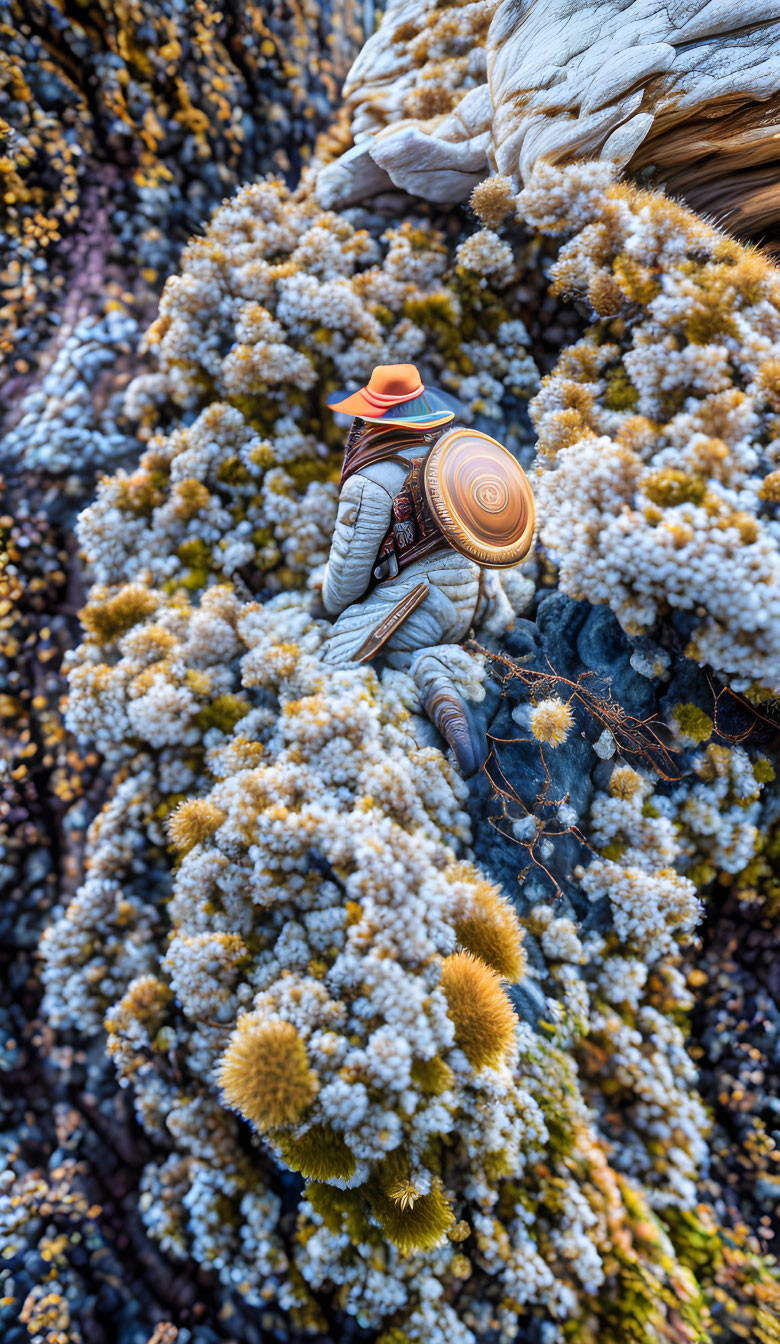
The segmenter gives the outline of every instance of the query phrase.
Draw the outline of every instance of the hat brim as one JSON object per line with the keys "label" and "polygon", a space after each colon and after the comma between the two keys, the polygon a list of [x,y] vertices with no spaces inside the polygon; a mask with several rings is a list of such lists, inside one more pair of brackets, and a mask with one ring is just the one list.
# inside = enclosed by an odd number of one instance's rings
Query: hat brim
{"label": "hat brim", "polygon": [[388,407],[382,412],[364,394],[364,388],[352,394],[344,392],[334,394],[327,402],[329,409],[361,418],[371,422],[393,425],[408,425],[412,427],[433,427],[446,423],[464,410],[456,398],[436,388],[426,387],[420,395]]}
{"label": "hat brim", "polygon": [[434,428],[451,422],[455,417],[453,412],[444,412],[436,416],[395,418],[390,414],[379,417],[365,415],[358,417],[367,424],[373,424],[411,429],[425,429]]}

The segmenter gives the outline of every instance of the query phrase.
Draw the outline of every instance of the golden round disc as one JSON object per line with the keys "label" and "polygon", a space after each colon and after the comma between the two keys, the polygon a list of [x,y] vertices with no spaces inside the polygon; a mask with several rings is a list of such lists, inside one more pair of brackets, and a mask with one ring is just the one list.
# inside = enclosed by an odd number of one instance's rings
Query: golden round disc
{"label": "golden round disc", "polygon": [[425,486],[428,502],[450,544],[460,553],[488,568],[503,568],[518,564],[530,550],[534,529],[534,502],[530,484],[524,472],[511,453],[495,440],[473,429],[456,428],[443,435],[428,456],[425,467]]}

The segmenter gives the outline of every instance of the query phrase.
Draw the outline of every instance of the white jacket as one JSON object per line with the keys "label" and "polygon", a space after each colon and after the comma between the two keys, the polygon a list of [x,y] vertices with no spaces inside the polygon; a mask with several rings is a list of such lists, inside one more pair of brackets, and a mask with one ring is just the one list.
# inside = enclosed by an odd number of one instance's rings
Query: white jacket
{"label": "white jacket", "polygon": [[[328,661],[347,661],[366,635],[409,589],[425,577],[431,590],[421,605],[388,642],[388,650],[420,648],[463,639],[473,621],[479,595],[480,566],[447,545],[406,565],[395,578],[370,586],[378,550],[392,520],[392,501],[403,485],[407,473],[400,463],[385,460],[371,464],[350,476],[342,488],[333,539],[323,584],[322,599],[327,613],[337,619],[330,641]],[[402,450],[399,454],[408,461],[425,453],[425,446],[418,444]]]}

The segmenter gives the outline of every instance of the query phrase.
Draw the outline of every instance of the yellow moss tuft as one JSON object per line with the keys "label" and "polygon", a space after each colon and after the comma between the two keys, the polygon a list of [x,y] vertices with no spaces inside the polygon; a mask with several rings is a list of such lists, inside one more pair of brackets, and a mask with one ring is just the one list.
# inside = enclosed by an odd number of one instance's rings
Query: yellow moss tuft
{"label": "yellow moss tuft", "polygon": [[556,369],[556,380],[558,375],[567,380],[573,380],[579,383],[595,383],[600,379],[605,360],[612,357],[609,353],[605,356],[604,348],[587,339],[583,339],[565,348],[561,353]]}
{"label": "yellow moss tuft", "polygon": [[608,784],[609,794],[622,800],[629,800],[642,790],[643,782],[641,775],[630,766],[618,766],[613,771]]}
{"label": "yellow moss tuft", "polygon": [[593,389],[571,378],[565,378],[558,383],[556,390],[562,401],[565,408],[577,410],[588,423],[595,412],[595,399]]}
{"label": "yellow moss tuft", "polygon": [[296,1171],[306,1178],[321,1181],[351,1178],[356,1168],[356,1161],[342,1136],[326,1124],[315,1124],[299,1137],[284,1136],[280,1143],[283,1160],[290,1169]]}
{"label": "yellow moss tuft", "polygon": [[772,472],[765,476],[761,487],[759,491],[759,497],[773,503],[780,503],[780,469]]}
{"label": "yellow moss tuft", "polygon": [[453,1084],[454,1078],[452,1071],[439,1055],[436,1055],[427,1060],[414,1059],[411,1068],[411,1074],[412,1082],[424,1092],[439,1095]]}
{"label": "yellow moss tuft", "polygon": [[448,1013],[455,1026],[455,1040],[476,1069],[498,1065],[511,1051],[514,1044],[516,1019],[514,1010],[496,972],[470,952],[458,952],[445,959],[442,966],[441,987],[448,1001]]}
{"label": "yellow moss tuft", "polygon": [[353,1244],[364,1243],[380,1239],[377,1230],[370,1224],[364,1189],[361,1187],[357,1189],[342,1190],[337,1187],[314,1181],[306,1189],[306,1197],[314,1210],[322,1219],[326,1227],[334,1233],[340,1233],[344,1227]]}
{"label": "yellow moss tuft", "polygon": [[[251,482],[251,472],[238,456],[233,456],[224,460],[220,465],[217,471],[217,480],[221,483],[231,485],[245,485]],[[246,349],[246,347],[239,347],[239,349]]]}
{"label": "yellow moss tuft", "polygon": [[177,482],[172,491],[172,502],[176,515],[183,520],[188,520],[207,507],[211,498],[209,491],[203,483],[195,479],[190,478]]}
{"label": "yellow moss tuft", "polygon": [[702,503],[706,492],[706,483],[701,479],[675,468],[668,467],[649,474],[641,483],[641,490],[651,502],[663,507],[670,507],[689,502],[696,504]]}
{"label": "yellow moss tuft", "polygon": [[758,382],[764,397],[770,408],[776,412],[780,412],[780,359],[771,359],[761,364],[758,371]]}
{"label": "yellow moss tuft", "polygon": [[563,449],[587,436],[593,437],[593,432],[587,424],[578,410],[572,407],[555,411],[546,416],[540,428],[537,446],[537,452],[544,457],[553,458]]}
{"label": "yellow moss tuft", "polygon": [[469,203],[481,221],[490,228],[496,228],[514,208],[516,193],[513,183],[509,177],[501,175],[495,175],[485,179],[476,186],[472,192]]}
{"label": "yellow moss tuft", "polygon": [[623,252],[616,257],[614,264],[614,277],[622,291],[629,299],[644,306],[650,303],[660,292],[661,282],[658,274]]}
{"label": "yellow moss tuft", "polygon": [[176,850],[186,853],[196,845],[201,844],[215,832],[225,819],[226,812],[207,799],[193,799],[180,803],[168,819],[167,828],[172,845]]}
{"label": "yellow moss tuft", "polygon": [[213,727],[226,734],[231,733],[236,725],[251,709],[250,703],[241,696],[233,694],[226,694],[218,697],[199,711],[196,720],[198,727],[204,732]]}
{"label": "yellow moss tuft", "polygon": [[104,645],[119,638],[135,625],[153,613],[158,607],[158,597],[140,584],[128,584],[112,597],[105,596],[99,592],[78,614],[86,631]]}
{"label": "yellow moss tuft", "polygon": [[[482,880],[473,886],[470,900],[463,913],[455,919],[455,932],[461,948],[472,953],[508,981],[517,981],[524,972],[525,960],[522,945],[522,932],[515,909],[494,885]],[[453,865],[452,879],[456,880],[458,865]]]}
{"label": "yellow moss tuft", "polygon": [[531,712],[530,720],[531,732],[536,739],[553,747],[560,745],[566,740],[573,723],[573,713],[570,706],[555,696],[539,702]]}
{"label": "yellow moss tuft", "polygon": [[455,1222],[453,1211],[442,1191],[441,1183],[436,1179],[429,1194],[415,1194],[410,1197],[407,1188],[411,1186],[394,1155],[385,1165],[385,1170],[379,1182],[369,1188],[368,1195],[372,1211],[379,1222],[386,1237],[405,1255],[430,1251],[440,1244],[448,1230]]}
{"label": "yellow moss tuft", "polygon": [[604,404],[610,411],[627,411],[633,408],[637,403],[639,394],[629,377],[623,365],[620,363],[606,371],[605,380]]}
{"label": "yellow moss tuft", "polygon": [[679,704],[674,707],[673,716],[682,735],[686,737],[696,744],[707,740],[711,737],[714,726],[712,718],[692,702],[685,704]]}
{"label": "yellow moss tuft", "polygon": [[132,514],[133,516],[151,518],[155,508],[163,504],[165,500],[164,492],[140,471],[134,475],[119,481],[118,502],[119,508]]}
{"label": "yellow moss tuft", "polygon": [[229,1105],[262,1131],[297,1122],[315,1097],[318,1087],[317,1075],[310,1069],[304,1044],[295,1027],[287,1021],[265,1021],[247,1013],[239,1021],[220,1064],[219,1081]]}
{"label": "yellow moss tuft", "polygon": [[189,538],[178,546],[177,554],[184,564],[199,571],[208,571],[212,562],[212,550],[202,538]]}
{"label": "yellow moss tuft", "polygon": [[696,345],[704,345],[717,341],[722,341],[724,337],[729,336],[739,339],[738,329],[732,315],[723,304],[713,303],[713,295],[708,287],[702,302],[693,308],[684,327],[685,336],[690,343]]}
{"label": "yellow moss tuft", "polygon": [[274,450],[272,444],[264,440],[251,449],[248,454],[249,459],[253,465],[264,470],[272,467],[275,460]]}

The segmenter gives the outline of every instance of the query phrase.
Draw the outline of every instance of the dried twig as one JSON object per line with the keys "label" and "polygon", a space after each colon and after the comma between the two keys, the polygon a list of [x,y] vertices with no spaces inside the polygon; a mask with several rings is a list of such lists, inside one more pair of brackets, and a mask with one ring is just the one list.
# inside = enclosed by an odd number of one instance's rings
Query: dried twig
{"label": "dried twig", "polygon": [[641,719],[629,715],[612,696],[609,688],[596,672],[585,671],[574,681],[559,675],[548,662],[548,670],[525,668],[504,655],[492,652],[473,642],[471,647],[486,657],[493,665],[503,669],[502,682],[504,688],[509,680],[517,680],[527,687],[532,702],[563,691],[568,703],[577,701],[585,711],[612,734],[619,752],[623,755],[638,757],[667,782],[677,782],[684,777],[673,757],[680,749],[675,742],[670,729],[656,715]]}
{"label": "dried twig", "polygon": [[[517,876],[521,883],[532,868],[538,868],[551,882],[557,900],[562,894],[560,885],[544,861],[546,844],[561,836],[572,835],[584,852],[594,856],[596,852],[576,825],[567,825],[559,819],[559,810],[568,800],[568,793],[561,798],[550,796],[552,781],[543,743],[532,737],[515,736],[505,739],[488,732],[489,752],[484,768],[493,790],[493,800],[499,804],[500,814],[488,820],[498,832],[527,851],[528,864]],[[510,681],[519,681],[527,688],[532,704],[556,694],[570,704],[574,701],[611,733],[620,754],[634,758],[649,766],[664,780],[674,783],[684,777],[674,758],[679,749],[666,725],[655,716],[643,720],[629,715],[612,696],[609,689],[596,673],[587,671],[574,680],[559,675],[548,662],[548,670],[523,667],[504,655],[494,653],[473,642],[469,646],[485,656],[498,671],[504,696]],[[501,746],[523,743],[538,747],[544,782],[529,806],[507,775],[500,754]],[[525,839],[515,834],[516,823],[525,819],[533,819],[533,831]]]}
{"label": "dried twig", "polygon": [[147,1344],[174,1344],[178,1336],[179,1332],[178,1328],[169,1322],[159,1322]]}

